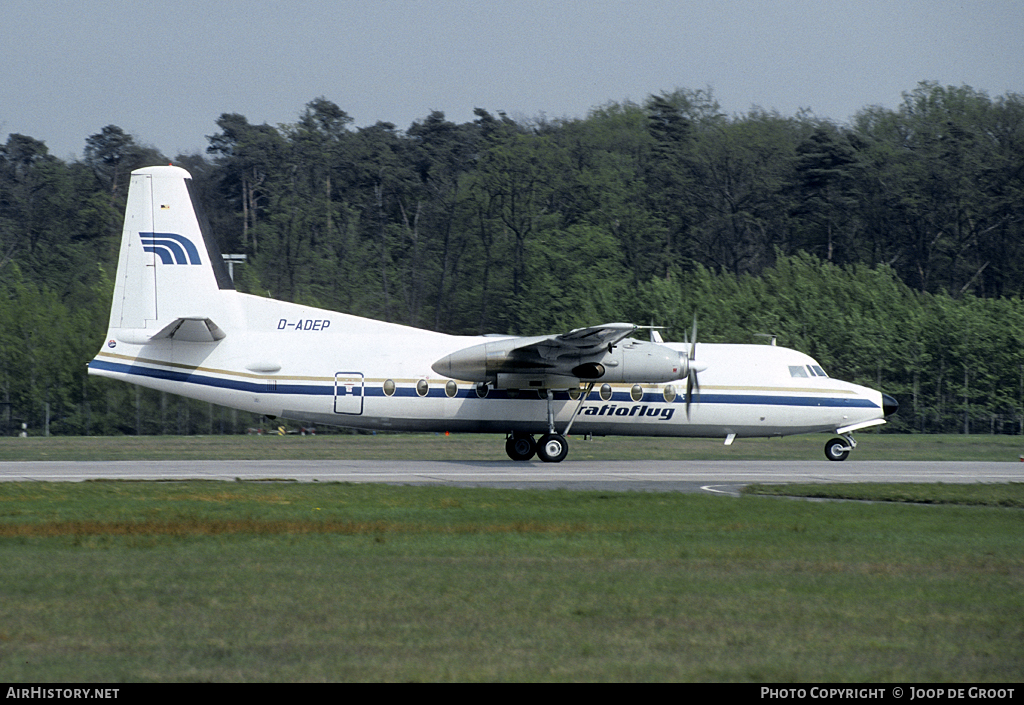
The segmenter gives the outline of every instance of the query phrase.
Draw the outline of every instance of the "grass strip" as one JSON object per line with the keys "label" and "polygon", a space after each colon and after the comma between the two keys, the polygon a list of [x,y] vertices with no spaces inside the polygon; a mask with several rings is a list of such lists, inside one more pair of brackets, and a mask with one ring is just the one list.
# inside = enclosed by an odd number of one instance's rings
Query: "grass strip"
{"label": "grass strip", "polygon": [[347,536],[401,534],[525,534],[530,533],[569,534],[593,531],[590,527],[580,524],[559,524],[548,522],[514,522],[507,524],[449,524],[442,526],[419,525],[381,521],[360,522],[342,521],[268,521],[256,519],[110,522],[92,521],[49,522],[13,524],[0,523],[0,538],[25,537],[98,536],[215,536],[228,534],[269,535],[335,534]]}
{"label": "grass strip", "polygon": [[1020,542],[1024,513],[997,507],[795,502],[680,494],[546,491],[332,484],[330,483],[1,483],[0,491],[0,681],[625,681],[1019,682],[1024,675],[1024,558]]}
{"label": "grass strip", "polygon": [[[312,436],[166,436],[0,438],[0,461],[157,460],[320,460],[324,459],[506,460],[501,434],[376,434],[335,433]],[[739,439],[728,448],[718,439],[624,437],[570,438],[571,450],[568,462],[584,460],[713,460],[717,459],[788,460],[822,460],[825,435],[807,435],[782,438]],[[901,460],[934,461],[963,460],[1017,462],[1024,453],[1024,437],[995,435],[931,435],[863,433],[857,435],[860,443],[851,460]]]}
{"label": "grass strip", "polygon": [[746,486],[740,491],[744,494],[795,497],[923,504],[944,504],[998,507],[1024,508],[1024,483],[975,483],[971,484],[921,483],[857,483],[762,484],[758,483]]}

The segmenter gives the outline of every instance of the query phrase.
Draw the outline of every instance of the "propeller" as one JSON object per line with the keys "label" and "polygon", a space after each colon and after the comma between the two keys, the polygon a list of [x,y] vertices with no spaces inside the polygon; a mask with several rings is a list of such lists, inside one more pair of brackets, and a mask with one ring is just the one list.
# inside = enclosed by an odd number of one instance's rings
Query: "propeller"
{"label": "propeller", "polygon": [[687,418],[690,419],[690,410],[694,397],[694,390],[696,390],[696,395],[697,403],[699,403],[700,389],[697,373],[706,367],[702,365],[698,365],[695,361],[695,352],[697,340],[697,318],[695,313],[694,315],[692,335],[692,339],[688,339],[684,332],[684,343],[689,344],[689,351],[687,361],[687,377],[685,401],[685,406]]}

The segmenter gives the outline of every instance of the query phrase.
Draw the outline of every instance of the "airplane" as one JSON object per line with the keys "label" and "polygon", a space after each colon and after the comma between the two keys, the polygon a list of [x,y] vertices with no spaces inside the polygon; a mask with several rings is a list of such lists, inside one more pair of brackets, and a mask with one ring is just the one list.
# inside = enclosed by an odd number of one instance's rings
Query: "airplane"
{"label": "airplane", "polygon": [[[657,330],[628,323],[601,324],[545,336],[455,336],[242,293],[234,287],[186,170],[173,166],[155,166],[132,171],[106,342],[87,368],[90,373],[262,415],[364,430],[504,434],[507,457],[517,461],[561,462],[568,455],[570,432],[594,436],[632,435],[720,438],[729,446],[736,438],[827,432],[836,434],[824,447],[828,460],[843,461],[856,445],[852,432],[883,424],[898,408],[897,400],[876,390],[830,378],[814,359],[798,351],[774,345],[697,344],[695,319],[692,338],[681,343],[663,342]],[[632,337],[648,330],[649,341]]]}

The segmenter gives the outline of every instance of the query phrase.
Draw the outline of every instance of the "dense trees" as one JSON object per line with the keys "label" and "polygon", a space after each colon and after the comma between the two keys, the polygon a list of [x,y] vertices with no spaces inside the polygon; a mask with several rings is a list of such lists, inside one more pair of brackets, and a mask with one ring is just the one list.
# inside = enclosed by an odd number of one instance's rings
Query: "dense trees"
{"label": "dense trees", "polygon": [[[321,96],[307,104],[292,125],[255,125],[234,112],[219,117],[206,155],[182,155],[173,160],[191,171],[224,252],[248,254],[248,263],[236,268],[236,285],[251,292],[453,333],[540,333],[609,320],[655,321],[679,339],[696,311],[705,341],[755,342],[759,332],[815,355],[831,374],[885,389],[905,405],[892,427],[920,431],[1021,431],[1024,423],[1024,320],[1019,298],[1024,290],[1024,98],[922,82],[895,109],[865,108],[846,126],[802,114],[790,117],[758,110],[725,116],[708,90],[663,92],[640,104],[615,102],[596,108],[584,119],[517,121],[477,108],[474,121],[455,125],[437,110],[403,131],[388,122],[358,128],[342,108]],[[207,432],[246,423],[227,412],[85,377],[84,366],[102,341],[129,172],[168,159],[112,124],[86,139],[82,162],[56,160],[39,139],[13,133],[0,148],[0,423],[22,419],[38,431],[49,407],[53,433]]]}

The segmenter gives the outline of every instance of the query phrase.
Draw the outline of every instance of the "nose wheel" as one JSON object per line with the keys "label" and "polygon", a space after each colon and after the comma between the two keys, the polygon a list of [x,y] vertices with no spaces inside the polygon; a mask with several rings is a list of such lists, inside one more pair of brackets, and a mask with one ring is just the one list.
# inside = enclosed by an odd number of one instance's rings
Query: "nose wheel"
{"label": "nose wheel", "polygon": [[827,459],[831,461],[843,461],[848,457],[852,449],[856,446],[856,442],[849,436],[843,438],[837,437],[830,440],[825,444],[824,452]]}

